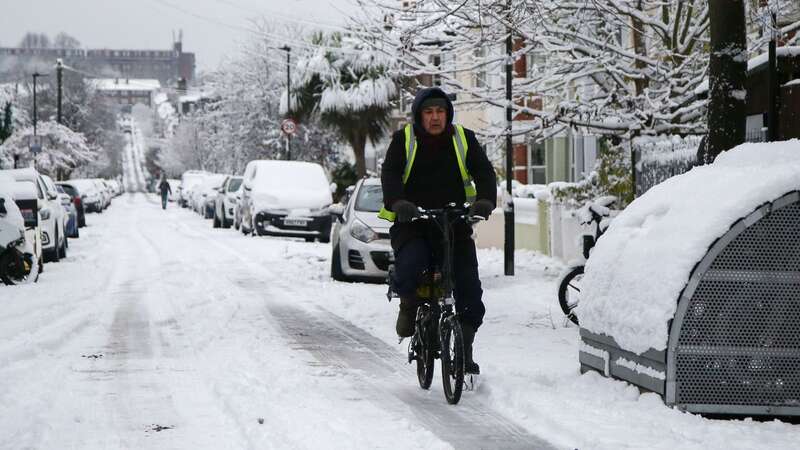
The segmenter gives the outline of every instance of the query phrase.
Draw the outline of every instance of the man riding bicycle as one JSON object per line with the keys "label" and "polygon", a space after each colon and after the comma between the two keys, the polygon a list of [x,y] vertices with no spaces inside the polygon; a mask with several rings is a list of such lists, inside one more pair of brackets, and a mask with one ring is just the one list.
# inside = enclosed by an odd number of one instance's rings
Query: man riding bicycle
{"label": "man riding bicycle", "polygon": [[[400,338],[413,336],[416,312],[420,302],[415,294],[422,273],[429,265],[433,247],[426,237],[430,234],[424,221],[411,221],[419,214],[418,207],[429,209],[442,208],[451,203],[459,205],[470,203],[470,215],[488,218],[496,204],[496,177],[494,169],[472,131],[452,123],[454,113],[452,102],[440,88],[428,88],[418,92],[412,105],[413,123],[394,133],[382,167],[381,180],[385,205],[379,216],[394,222],[390,230],[391,241],[395,256],[393,283],[400,297],[400,304],[396,330]],[[482,323],[485,310],[471,225],[465,222],[458,222],[454,225],[453,254],[456,309],[460,316],[465,348],[465,372],[479,374],[479,366],[473,360],[472,350],[475,333]]]}

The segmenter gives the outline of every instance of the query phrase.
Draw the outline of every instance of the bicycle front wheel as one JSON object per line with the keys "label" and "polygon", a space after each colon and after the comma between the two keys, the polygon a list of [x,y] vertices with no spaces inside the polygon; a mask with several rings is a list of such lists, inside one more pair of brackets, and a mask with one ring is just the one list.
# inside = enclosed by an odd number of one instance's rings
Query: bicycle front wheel
{"label": "bicycle front wheel", "polygon": [[453,315],[442,322],[441,337],[441,364],[444,393],[449,404],[457,404],[460,399],[464,383],[464,347],[462,331],[460,324]]}
{"label": "bicycle front wheel", "polygon": [[580,300],[583,274],[584,274],[584,266],[577,266],[567,273],[560,283],[558,292],[559,304],[566,317],[575,324],[579,326],[579,321],[576,313],[574,310],[578,305]]}

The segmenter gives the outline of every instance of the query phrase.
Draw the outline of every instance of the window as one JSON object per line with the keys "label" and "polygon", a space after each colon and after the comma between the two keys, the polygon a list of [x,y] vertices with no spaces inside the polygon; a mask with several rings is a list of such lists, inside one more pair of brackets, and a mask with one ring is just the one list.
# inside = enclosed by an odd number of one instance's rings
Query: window
{"label": "window", "polygon": [[367,186],[362,184],[357,197],[355,206],[355,210],[367,212],[379,212],[383,204],[383,200],[382,189],[380,185],[371,185]]}
{"label": "window", "polygon": [[437,55],[432,57],[432,63],[435,67],[437,72],[432,75],[432,86],[441,86],[442,83],[441,76],[438,72],[441,65],[442,60],[441,56]]}
{"label": "window", "polygon": [[227,188],[227,192],[233,192],[237,191],[242,183],[242,179],[240,178],[232,178],[229,182]]}
{"label": "window", "polygon": [[[474,76],[474,87],[479,88],[483,88],[487,86],[487,75],[486,68],[487,67],[483,66],[476,69]],[[484,48],[480,48],[475,51],[475,63],[481,63],[485,60],[486,52]]]}
{"label": "window", "polygon": [[546,184],[546,155],[544,142],[540,142],[536,143],[530,143],[528,146],[528,183],[533,184]]}

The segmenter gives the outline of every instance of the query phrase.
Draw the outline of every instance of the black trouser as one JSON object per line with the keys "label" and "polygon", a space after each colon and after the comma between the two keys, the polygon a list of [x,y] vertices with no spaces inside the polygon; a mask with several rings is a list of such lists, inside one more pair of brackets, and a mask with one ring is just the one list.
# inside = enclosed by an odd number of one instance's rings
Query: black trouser
{"label": "black trouser", "polygon": [[162,205],[162,209],[166,209],[168,198],[168,194],[166,193],[162,193],[161,196]]}
{"label": "black trouser", "polygon": [[[485,307],[482,301],[482,290],[479,276],[475,245],[473,239],[459,239],[454,242],[454,250],[453,254],[456,309],[464,323],[471,324],[476,330],[482,323],[485,312]],[[414,298],[421,275],[430,265],[432,256],[432,248],[426,239],[419,237],[414,237],[405,242],[396,254],[394,266],[394,285],[399,295],[403,298]]]}

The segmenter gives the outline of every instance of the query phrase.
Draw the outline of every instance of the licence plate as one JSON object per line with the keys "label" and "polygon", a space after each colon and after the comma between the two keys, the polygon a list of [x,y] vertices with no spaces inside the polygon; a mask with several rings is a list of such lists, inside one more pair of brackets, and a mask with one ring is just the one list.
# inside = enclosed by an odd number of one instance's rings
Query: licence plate
{"label": "licence plate", "polygon": [[284,225],[289,226],[294,226],[303,227],[307,226],[309,220],[305,219],[284,219]]}

